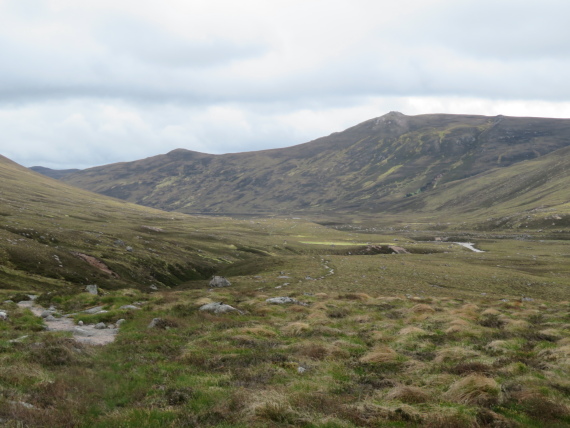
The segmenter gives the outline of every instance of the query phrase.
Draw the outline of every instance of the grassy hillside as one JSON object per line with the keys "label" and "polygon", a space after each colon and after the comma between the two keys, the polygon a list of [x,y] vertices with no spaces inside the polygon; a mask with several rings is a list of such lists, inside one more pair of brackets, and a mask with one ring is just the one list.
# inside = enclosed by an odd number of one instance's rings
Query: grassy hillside
{"label": "grassy hillside", "polygon": [[[8,316],[0,321],[0,425],[8,427],[332,427],[570,427],[570,273],[568,241],[554,232],[430,231],[411,222],[382,227],[347,225],[324,227],[299,218],[252,218],[244,221],[163,212],[79,190],[0,158],[0,311]],[[55,319],[67,314],[74,323],[112,323],[124,319],[113,344],[92,347],[75,341],[69,333],[44,331],[44,321],[16,303],[34,293],[45,308],[53,305]],[[198,310],[204,303],[225,302],[239,311],[217,315]],[[231,287],[209,290],[207,278],[212,272],[228,277]],[[298,302],[279,306],[266,302],[271,297],[291,297]],[[452,241],[471,240],[483,253],[475,253]],[[83,291],[86,283],[101,286],[97,297]],[[80,310],[101,306],[105,311],[90,315]]]}
{"label": "grassy hillside", "polygon": [[208,219],[163,212],[90,193],[34,173],[2,157],[0,161],[0,288],[7,289],[63,287],[73,287],[78,290],[86,284],[96,283],[104,288],[134,287],[147,288],[153,285],[163,288],[193,279],[205,279],[225,266],[259,257],[254,247],[259,240],[259,231],[245,223],[226,219]]}
{"label": "grassy hillside", "polygon": [[[431,115],[409,116],[393,112],[381,117],[367,121],[341,132],[304,144],[283,149],[223,155],[210,155],[182,150],[134,162],[114,164],[90,169],[67,175],[62,179],[80,187],[140,204],[172,211],[193,213],[262,214],[304,214],[323,215],[415,212],[418,207],[430,208],[439,202],[428,202],[435,191],[462,180],[477,180],[477,176],[499,168],[506,171],[520,162],[537,158],[570,145],[570,121],[558,119],[519,118],[454,115]],[[445,207],[458,213],[472,209],[474,199],[466,198]],[[547,174],[538,181],[529,183],[527,189],[542,193],[538,186],[543,184]],[[549,204],[550,194],[544,193],[535,205]],[[487,192],[498,199],[505,196],[487,188]],[[423,203],[410,203],[419,194]],[[451,194],[440,198],[453,198]]]}

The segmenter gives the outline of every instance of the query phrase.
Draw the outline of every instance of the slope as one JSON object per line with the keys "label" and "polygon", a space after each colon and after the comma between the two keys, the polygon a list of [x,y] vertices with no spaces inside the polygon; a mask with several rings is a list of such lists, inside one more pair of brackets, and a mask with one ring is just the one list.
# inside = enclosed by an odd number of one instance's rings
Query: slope
{"label": "slope", "polygon": [[254,249],[256,244],[265,245],[263,234],[248,223],[219,218],[203,218],[159,211],[85,191],[35,173],[0,155],[0,289],[47,289],[60,287],[81,290],[88,284],[95,283],[105,288],[136,287],[140,288],[173,286],[185,281],[208,278],[213,273],[232,264],[259,258],[263,251]]}
{"label": "slope", "polygon": [[396,212],[408,196],[431,192],[439,186],[498,168],[504,168],[522,161],[539,157],[570,144],[570,120],[533,118],[492,117],[459,115],[432,115],[406,116],[394,111],[381,117],[367,121],[341,132],[297,146],[281,149],[222,155],[211,155],[179,149],[166,154],[134,162],[113,164],[89,169],[65,176],[62,180],[80,187],[140,204],[179,212],[239,214],[300,213],[323,214]]}

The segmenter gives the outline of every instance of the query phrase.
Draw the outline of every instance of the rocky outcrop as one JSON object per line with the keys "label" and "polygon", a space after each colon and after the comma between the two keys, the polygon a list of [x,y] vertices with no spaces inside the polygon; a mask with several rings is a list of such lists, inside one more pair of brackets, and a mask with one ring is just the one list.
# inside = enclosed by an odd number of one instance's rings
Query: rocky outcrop
{"label": "rocky outcrop", "polygon": [[216,314],[223,314],[227,313],[236,312],[240,313],[242,312],[233,307],[222,302],[215,302],[213,303],[205,304],[199,308],[200,311],[204,311],[209,312]]}
{"label": "rocky outcrop", "polygon": [[220,276],[213,276],[209,283],[209,286],[213,288],[216,287],[227,287],[231,285],[230,281],[225,278],[226,277]]}

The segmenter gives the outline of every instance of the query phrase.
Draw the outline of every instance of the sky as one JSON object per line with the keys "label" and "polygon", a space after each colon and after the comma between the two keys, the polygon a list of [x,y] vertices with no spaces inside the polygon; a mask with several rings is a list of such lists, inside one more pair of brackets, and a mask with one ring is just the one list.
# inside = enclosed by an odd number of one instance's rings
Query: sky
{"label": "sky", "polygon": [[555,117],[570,118],[570,2],[566,0],[300,0],[0,0],[0,153],[26,167],[39,165],[57,169],[80,168],[145,158],[180,148],[215,154],[291,146],[336,132],[394,110],[409,115],[439,113]]}

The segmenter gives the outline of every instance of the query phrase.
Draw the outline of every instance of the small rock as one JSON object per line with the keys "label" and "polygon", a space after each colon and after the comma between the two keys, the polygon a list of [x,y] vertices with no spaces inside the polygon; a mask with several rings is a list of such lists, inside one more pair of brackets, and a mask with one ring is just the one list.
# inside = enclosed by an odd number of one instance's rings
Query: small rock
{"label": "small rock", "polygon": [[132,305],[124,305],[120,307],[120,309],[135,310],[139,310],[140,308],[136,306]]}
{"label": "small rock", "polygon": [[47,322],[57,321],[56,320],[56,319],[53,315],[49,314],[48,316],[43,319]]}
{"label": "small rock", "polygon": [[16,339],[9,340],[9,343],[19,343],[25,340],[28,336],[29,335],[25,335],[23,336],[22,336]]}
{"label": "small rock", "polygon": [[286,304],[290,303],[299,304],[300,302],[296,299],[289,297],[273,297],[275,298],[270,298],[266,299],[266,302],[272,304]]}
{"label": "small rock", "polygon": [[153,320],[151,321],[147,327],[148,328],[158,328],[162,327],[165,323],[165,321],[161,318],[153,318]]}
{"label": "small rock", "polygon": [[74,331],[74,334],[79,336],[90,337],[94,335],[94,333],[86,330],[79,327],[75,327],[73,331]]}
{"label": "small rock", "polygon": [[6,304],[13,303],[15,302],[12,300],[4,300],[6,301],[2,302]]}
{"label": "small rock", "polygon": [[114,242],[115,245],[120,246],[125,246],[125,245],[124,241],[120,240],[121,239],[116,239]]}
{"label": "small rock", "polygon": [[51,315],[52,315],[52,312],[48,310],[46,310],[42,312],[40,316],[42,317],[40,318],[46,318]]}
{"label": "small rock", "polygon": [[158,287],[156,285],[152,284],[149,288],[156,291],[157,289],[158,291]]}
{"label": "small rock", "polygon": [[32,405],[32,404],[20,401],[16,402],[17,401],[9,401],[10,404],[14,405],[18,405],[28,409],[33,409],[36,407]]}
{"label": "small rock", "polygon": [[98,295],[98,289],[97,285],[93,284],[85,286],[87,287],[84,290],[93,295]]}
{"label": "small rock", "polygon": [[133,248],[131,246],[127,246],[126,249],[126,251],[131,252],[133,252]]}
{"label": "small rock", "polygon": [[79,322],[78,320],[78,325],[81,326],[85,325],[84,324],[84,323],[81,319]]}
{"label": "small rock", "polygon": [[90,314],[94,314],[98,313],[103,312],[103,306],[97,306],[83,311],[83,313]]}
{"label": "small rock", "polygon": [[216,302],[204,305],[199,308],[200,311],[204,311],[211,312],[217,314],[225,313],[229,312],[238,311],[237,309],[229,305],[225,304],[221,302]]}
{"label": "small rock", "polygon": [[227,287],[231,285],[230,281],[225,278],[226,277],[218,276],[213,276],[209,284],[210,287]]}
{"label": "small rock", "polygon": [[110,329],[116,329],[116,325],[114,324],[110,324],[112,323],[108,324],[107,323],[107,328]]}
{"label": "small rock", "polygon": [[6,321],[8,318],[8,316],[7,312],[3,311],[0,311],[0,321]]}
{"label": "small rock", "polygon": [[120,320],[116,321],[116,323],[115,323],[117,327],[119,327],[125,322],[127,321],[124,319],[118,319]]}
{"label": "small rock", "polygon": [[307,369],[301,366],[300,365],[297,369],[297,372],[300,374],[304,373],[306,370]]}
{"label": "small rock", "polygon": [[96,329],[106,329],[107,327],[105,323],[104,322],[100,322],[98,323],[93,327]]}

